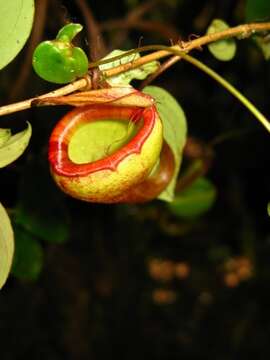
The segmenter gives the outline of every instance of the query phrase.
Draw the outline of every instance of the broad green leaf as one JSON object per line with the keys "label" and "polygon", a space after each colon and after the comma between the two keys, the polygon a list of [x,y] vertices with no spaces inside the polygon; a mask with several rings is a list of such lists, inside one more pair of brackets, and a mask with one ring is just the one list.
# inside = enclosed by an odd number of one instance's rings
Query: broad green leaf
{"label": "broad green leaf", "polygon": [[163,130],[164,138],[170,147],[174,155],[176,165],[174,174],[173,178],[166,189],[158,196],[158,199],[166,201],[172,201],[174,197],[174,191],[178,174],[180,167],[182,159],[182,153],[186,140],[187,132],[187,128],[185,115],[181,107],[174,97],[165,90],[161,88],[154,86],[148,86],[142,91],[152,96],[156,101],[157,108],[163,124]]}
{"label": "broad green leaf", "polygon": [[43,250],[36,237],[35,237],[30,233],[24,230],[18,226],[14,226],[15,244],[15,249],[14,258],[12,266],[11,273],[20,279],[25,280],[36,280],[41,272],[43,264]]}
{"label": "broad green leaf", "polygon": [[6,281],[11,268],[14,250],[14,237],[12,228],[10,220],[4,207],[0,204],[0,289],[2,288]]}
{"label": "broad green leaf", "polygon": [[3,145],[8,141],[11,136],[11,130],[9,129],[4,129],[0,128],[0,149],[2,145]]}
{"label": "broad green leaf", "polygon": [[267,206],[267,211],[269,217],[270,215],[270,201]]}
{"label": "broad green leaf", "polygon": [[177,216],[185,218],[194,218],[199,216],[203,214],[209,210],[213,205],[216,198],[216,190],[214,185],[207,179],[203,177],[200,177],[193,182],[189,187],[181,192],[175,197],[174,201],[168,204],[170,211]]}
{"label": "broad green leaf", "polygon": [[[236,41],[233,39],[224,39],[208,44],[208,48],[211,53],[215,57],[219,60],[223,61],[227,61],[231,60],[234,56],[236,52]],[[214,19],[211,23],[207,30],[207,34],[211,34],[225,30],[229,28],[229,27],[223,20],[219,19]]]}
{"label": "broad green leaf", "polygon": [[246,0],[245,16],[247,22],[256,21],[256,22],[261,21],[268,21],[270,17],[270,1],[268,0]]}
{"label": "broad green leaf", "polygon": [[63,200],[64,198],[61,192],[58,191],[53,182],[50,176],[46,161],[44,158],[42,162],[37,160],[36,158],[32,158],[24,167],[19,190],[19,195],[18,204],[15,211],[14,217],[14,221],[32,234],[48,242],[55,243],[61,243],[67,240],[69,235],[69,225],[67,211]]}
{"label": "broad green leaf", "polygon": [[0,168],[2,168],[6,166],[14,161],[20,156],[22,155],[29,143],[32,132],[32,129],[30,123],[26,123],[28,124],[28,128],[12,136],[7,140],[7,137],[0,147]]}
{"label": "broad green leaf", "polygon": [[32,26],[34,14],[34,0],[12,0],[8,1],[4,0],[0,0],[0,12],[1,16],[0,27],[0,70],[4,67],[15,58],[22,48],[27,40],[30,34]]}
{"label": "broad green leaf", "polygon": [[[153,73],[158,69],[159,65],[158,61],[153,61],[142,66],[123,73],[107,79],[107,82],[113,85],[127,85],[134,79],[142,80],[146,78],[149,74]],[[136,54],[128,55],[118,60],[113,61],[109,63],[105,64],[99,66],[100,70],[105,70],[130,62],[137,60],[140,56],[137,52]],[[125,51],[119,50],[113,50],[112,52],[102,59],[108,59],[125,53]]]}

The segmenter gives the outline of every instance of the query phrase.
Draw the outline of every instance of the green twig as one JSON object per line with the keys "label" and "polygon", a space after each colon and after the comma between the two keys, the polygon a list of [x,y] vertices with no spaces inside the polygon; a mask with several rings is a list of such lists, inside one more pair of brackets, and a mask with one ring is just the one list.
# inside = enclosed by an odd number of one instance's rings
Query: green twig
{"label": "green twig", "polygon": [[270,133],[270,124],[266,118],[250,101],[231,84],[213,70],[198,60],[189,55],[181,53],[181,57],[188,62],[192,64],[204,72],[215,80],[227,90],[241,102],[257,119]]}

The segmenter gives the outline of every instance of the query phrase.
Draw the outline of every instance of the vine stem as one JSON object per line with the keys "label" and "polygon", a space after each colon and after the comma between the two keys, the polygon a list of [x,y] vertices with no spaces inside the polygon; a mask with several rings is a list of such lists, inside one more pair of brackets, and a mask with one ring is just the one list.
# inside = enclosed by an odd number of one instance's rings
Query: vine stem
{"label": "vine stem", "polygon": [[[179,45],[175,45],[170,47],[158,45],[148,46],[143,47],[126,52],[124,55],[114,57],[89,64],[90,69],[105,63],[111,62],[131,54],[146,51],[157,51],[139,58],[126,64],[122,64],[113,68],[103,71],[104,77],[108,78],[141,66],[145,64],[168,56],[172,54],[179,56],[179,58],[186,56],[187,53],[194,49],[199,49],[206,44],[220,40],[237,36],[240,40],[246,38],[257,32],[261,32],[270,30],[270,22],[266,23],[254,23],[241,25],[215,33],[206,35],[186,42],[181,41]],[[33,100],[39,99],[46,97],[64,96],[78,90],[91,89],[92,83],[90,77],[85,77],[65,86],[43,95],[16,103],[0,107],[0,116],[1,116],[31,108]],[[266,126],[265,119],[261,113],[250,103],[248,101],[248,107],[259,120]],[[247,99],[238,92],[238,99],[242,102],[247,104]],[[226,88],[234,94],[236,90],[228,83],[230,86]],[[226,82],[222,77],[223,83]],[[209,70],[208,73],[211,77]],[[268,124],[267,129],[269,130]]]}
{"label": "vine stem", "polygon": [[33,100],[40,99],[47,97],[63,96],[71,93],[78,90],[81,90],[87,87],[90,80],[90,86],[88,87],[91,87],[91,82],[89,77],[89,79],[85,78],[83,78],[76,81],[65,86],[50,92],[37,97],[28,99],[23,101],[0,107],[0,116],[6,115],[12,113],[24,110],[31,108]]}
{"label": "vine stem", "polygon": [[263,126],[270,132],[270,124],[266,118],[250,101],[231,84],[213,70],[198,60],[193,57],[189,55],[182,55],[183,60],[184,60],[190,63],[195,66],[218,82],[221,85],[241,102],[257,119],[259,121],[260,121]]}

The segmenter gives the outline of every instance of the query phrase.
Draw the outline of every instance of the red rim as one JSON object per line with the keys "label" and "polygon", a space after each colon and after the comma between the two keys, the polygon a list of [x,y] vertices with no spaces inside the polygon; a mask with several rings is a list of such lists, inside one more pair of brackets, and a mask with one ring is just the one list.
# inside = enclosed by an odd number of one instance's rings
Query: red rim
{"label": "red rim", "polygon": [[[94,172],[104,170],[110,170],[114,171],[122,160],[128,156],[135,153],[140,153],[142,146],[152,131],[157,117],[157,112],[155,106],[145,108],[133,107],[118,107],[106,105],[92,105],[74,109],[67,114],[58,122],[51,135],[49,142],[49,161],[53,170],[56,174],[71,177],[82,176],[86,176]],[[84,123],[106,119],[113,119],[137,122],[139,118],[143,121],[143,125],[136,135],[131,139],[129,143],[124,146],[113,154],[103,159],[84,164],[77,164],[71,161],[68,156],[68,145],[72,136],[78,128]]]}

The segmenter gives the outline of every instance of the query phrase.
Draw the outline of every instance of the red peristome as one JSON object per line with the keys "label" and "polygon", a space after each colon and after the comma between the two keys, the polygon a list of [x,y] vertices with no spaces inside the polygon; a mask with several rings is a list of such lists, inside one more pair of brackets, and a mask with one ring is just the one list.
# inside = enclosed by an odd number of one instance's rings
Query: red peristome
{"label": "red peristome", "polygon": [[[66,115],[58,122],[51,135],[49,142],[49,161],[53,171],[57,174],[71,177],[86,176],[97,171],[106,170],[110,170],[115,171],[119,163],[128,156],[134,153],[140,153],[143,144],[151,133],[158,115],[154,105],[146,108],[134,107],[117,107],[109,105],[92,105],[88,106],[82,107],[73,110]],[[121,120],[137,122],[139,118],[143,121],[143,125],[136,135],[133,137],[129,143],[113,154],[97,161],[85,164],[77,164],[71,161],[68,156],[68,145],[71,138],[75,131],[84,124],[93,121],[98,121],[104,119]]]}

